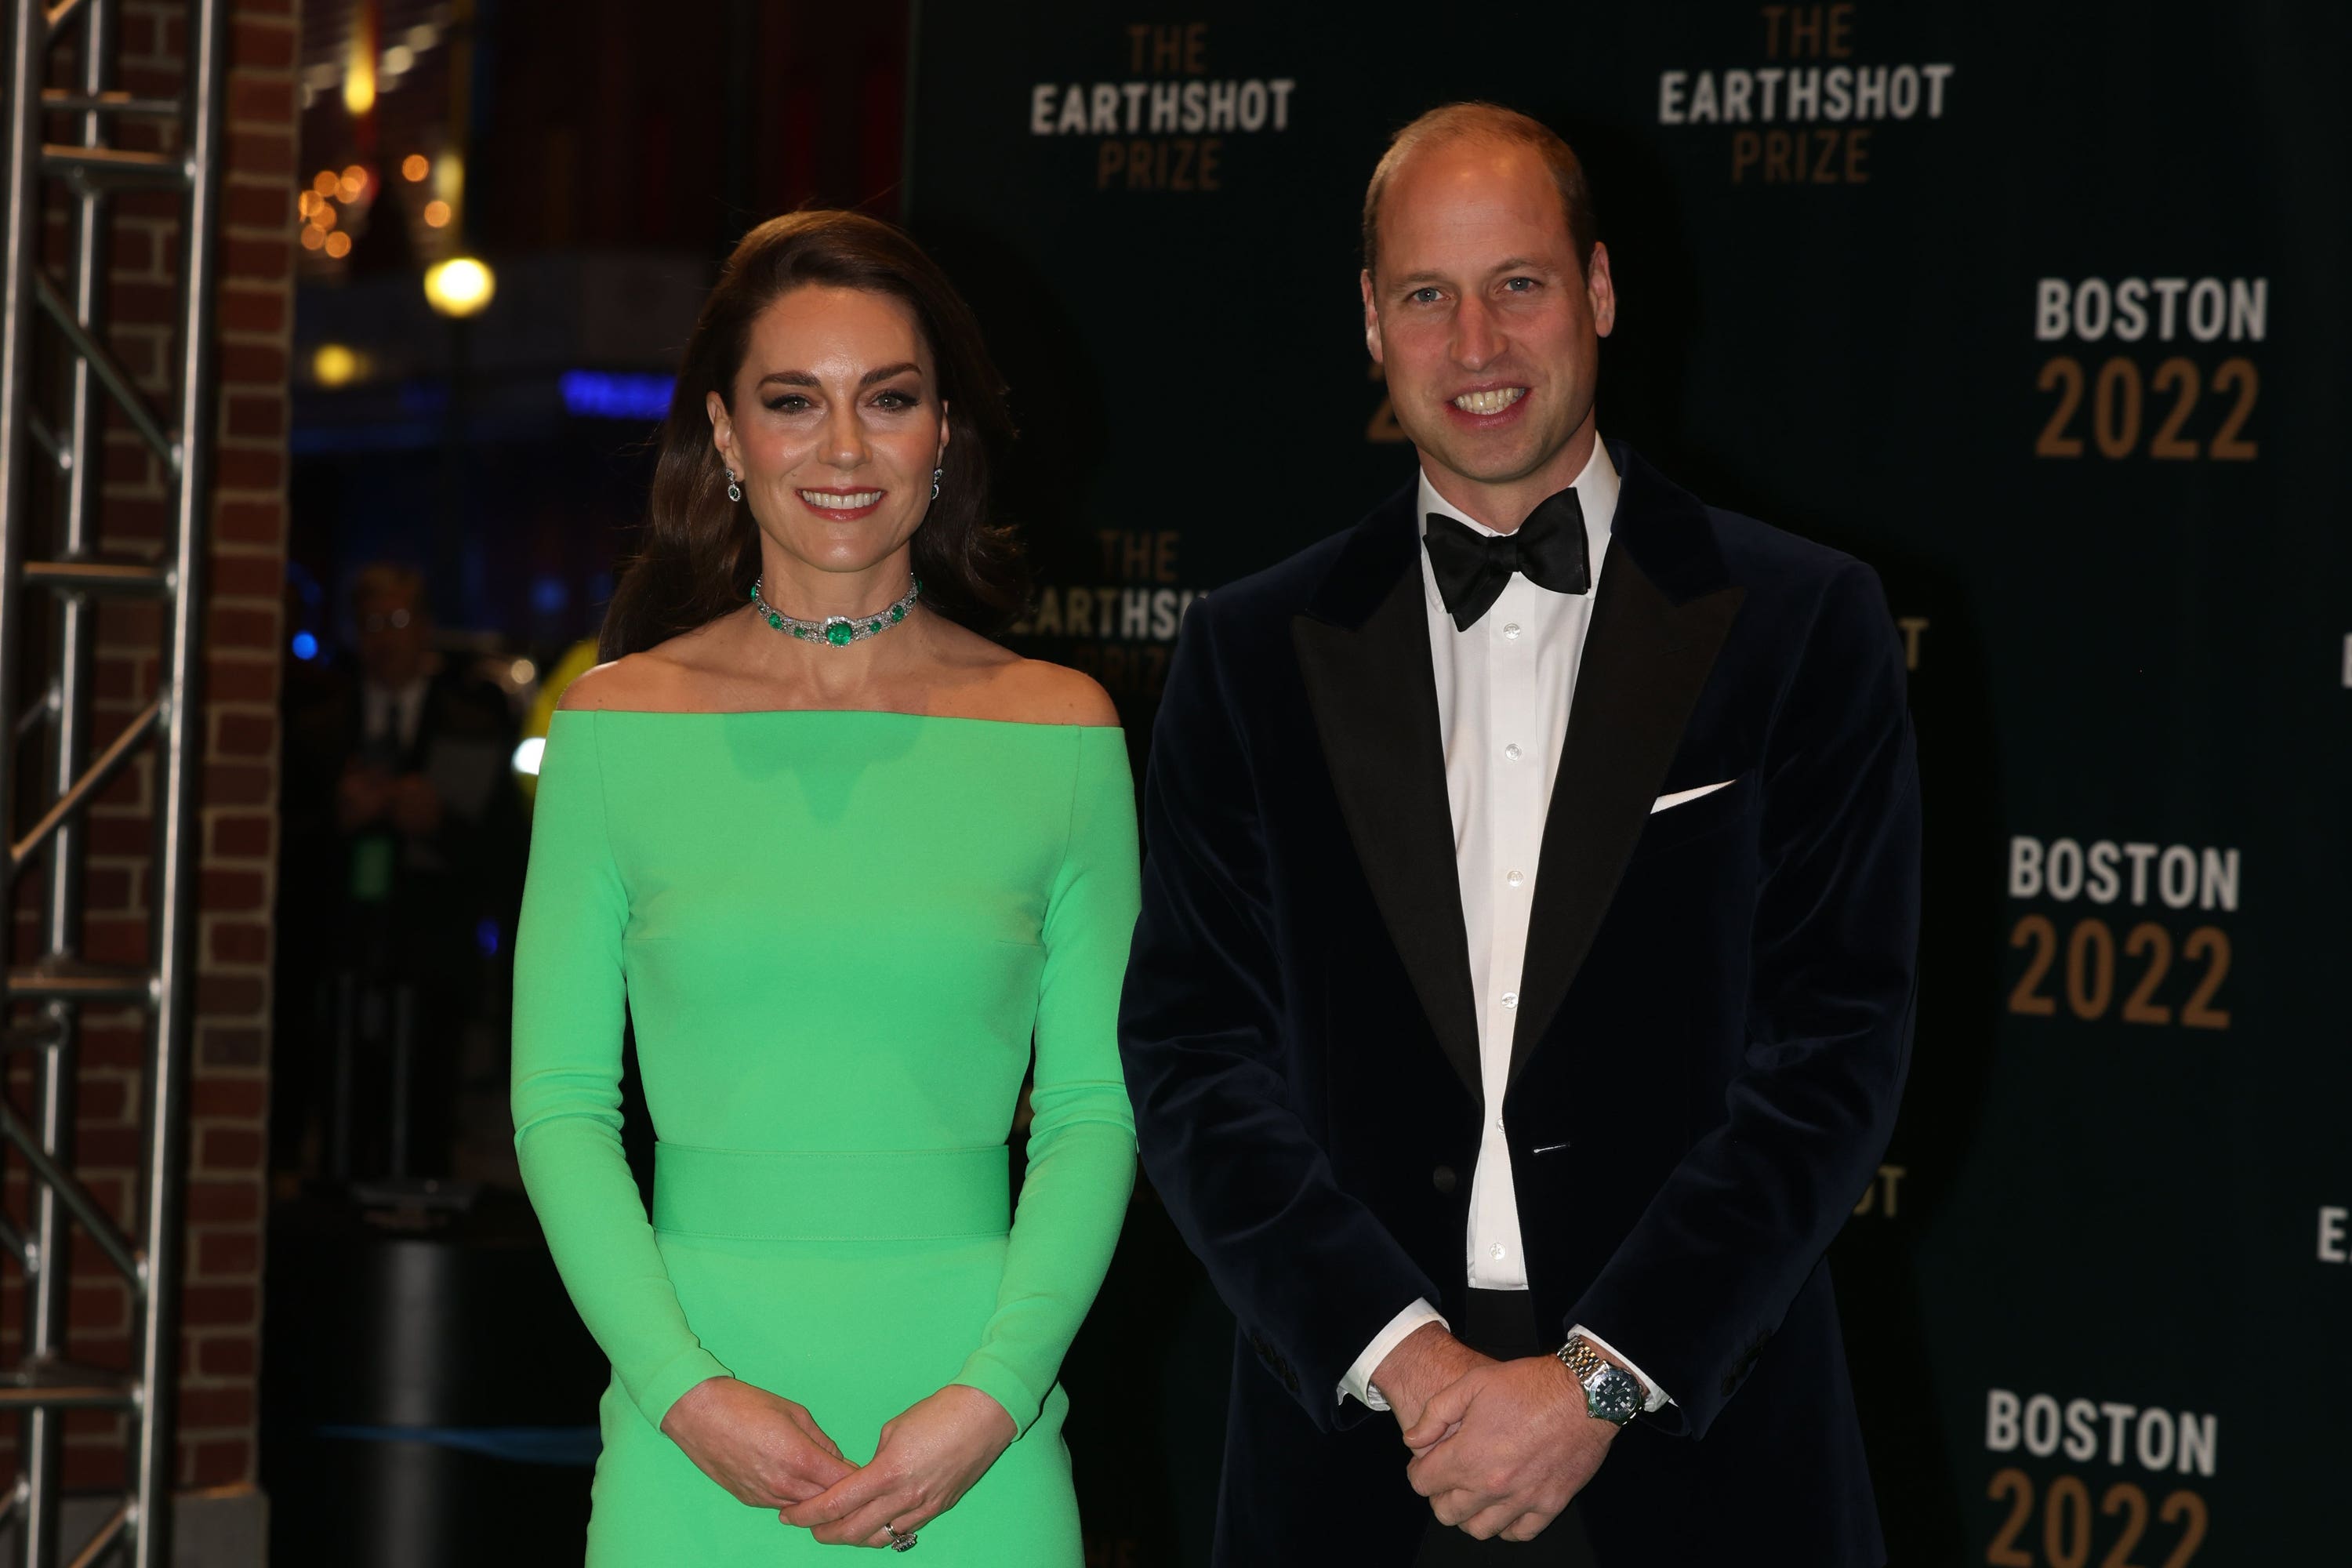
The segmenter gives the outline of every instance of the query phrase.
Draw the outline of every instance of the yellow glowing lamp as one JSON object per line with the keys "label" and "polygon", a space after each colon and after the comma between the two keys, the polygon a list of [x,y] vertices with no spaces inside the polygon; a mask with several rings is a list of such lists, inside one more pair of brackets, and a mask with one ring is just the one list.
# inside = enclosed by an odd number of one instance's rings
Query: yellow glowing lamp
{"label": "yellow glowing lamp", "polygon": [[373,110],[376,99],[376,61],[372,48],[354,48],[348,62],[342,86],[342,97],[347,112],[355,118],[364,117]]}
{"label": "yellow glowing lamp", "polygon": [[359,377],[363,368],[361,357],[351,347],[336,342],[320,344],[312,355],[311,369],[313,379],[320,386],[332,388],[349,384]]}
{"label": "yellow glowing lamp", "polygon": [[346,40],[342,95],[345,109],[355,120],[371,114],[377,97],[377,65],[381,0],[361,0],[350,8],[350,30]]}
{"label": "yellow glowing lamp", "polygon": [[433,309],[447,317],[465,318],[478,314],[490,303],[495,292],[495,278],[490,268],[476,258],[456,257],[437,263],[426,270],[424,280],[425,293]]}

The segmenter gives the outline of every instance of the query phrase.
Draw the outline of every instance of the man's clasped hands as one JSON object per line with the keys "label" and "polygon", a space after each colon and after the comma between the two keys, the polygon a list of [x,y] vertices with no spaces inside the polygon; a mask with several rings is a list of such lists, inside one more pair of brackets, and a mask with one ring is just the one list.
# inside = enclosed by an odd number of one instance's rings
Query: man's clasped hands
{"label": "man's clasped hands", "polygon": [[1384,1357],[1371,1378],[1400,1424],[1404,1442],[1413,1454],[1406,1473],[1415,1490],[1429,1500],[1435,1519],[1479,1539],[1532,1540],[1558,1516],[1600,1468],[1620,1427],[1587,1414],[1585,1394],[1564,1363],[1552,1355],[1496,1362],[1459,1342],[1438,1322],[1416,1330]]}
{"label": "man's clasped hands", "polygon": [[864,1466],[852,1464],[805,1406],[731,1377],[710,1377],[672,1404],[660,1427],[705,1474],[746,1505],[775,1509],[783,1524],[805,1529],[825,1545],[887,1545],[890,1532],[908,1536],[955,1504],[1018,1436],[1014,1420],[992,1396],[970,1386],[950,1385],[921,1400],[881,1428],[876,1456]]}

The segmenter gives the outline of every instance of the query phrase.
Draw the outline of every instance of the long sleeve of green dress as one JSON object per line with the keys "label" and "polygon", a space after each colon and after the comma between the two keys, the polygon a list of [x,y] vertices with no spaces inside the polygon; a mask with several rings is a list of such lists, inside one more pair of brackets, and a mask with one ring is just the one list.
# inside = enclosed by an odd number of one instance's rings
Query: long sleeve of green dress
{"label": "long sleeve of green dress", "polygon": [[1123,742],[1117,731],[1083,731],[1072,792],[1067,847],[1048,898],[1042,935],[1045,954],[1037,1007],[1027,1163],[995,1311],[956,1381],[986,1391],[1008,1410],[1024,1433],[1034,1419],[1102,1280],[1128,1205],[1136,1171],[1136,1131],[1116,1045],[1117,1013],[1139,897],[1139,847],[1129,773]]}
{"label": "long sleeve of green dress", "polygon": [[535,805],[530,866],[516,952],[512,1104],[522,1174],[560,1272],[583,1321],[636,1406],[656,1427],[676,1399],[698,1383],[729,1370],[700,1343],[686,1319],[623,1152],[620,1085],[625,1002],[622,945],[630,909],[608,835],[594,715],[560,715],[544,754]]}
{"label": "long sleeve of green dress", "polygon": [[[897,1382],[913,1360],[991,1394],[1029,1432],[1108,1267],[1134,1181],[1134,1131],[1116,1049],[1115,1014],[1139,899],[1136,830],[1124,739],[1118,731],[849,711],[696,714],[561,711],[543,755],[516,970],[513,1106],[521,1173],[569,1291],[633,1405],[651,1426],[701,1379],[730,1373],[809,1404],[839,1439],[911,1403]],[[1034,1065],[1026,1178],[982,1284],[968,1254],[943,1248],[934,1268],[941,1302],[992,1284],[992,1310],[941,1313],[919,1357],[879,1326],[919,1286],[899,1286],[872,1310],[846,1305],[885,1274],[811,1242],[770,1247],[758,1285],[775,1309],[744,1301],[740,1245],[653,1226],[621,1154],[618,1083],[625,1005],[633,1011],[648,1101],[665,1152],[758,1159],[982,1154],[1004,1142],[1024,1068]],[[821,1409],[805,1386],[841,1383]]]}

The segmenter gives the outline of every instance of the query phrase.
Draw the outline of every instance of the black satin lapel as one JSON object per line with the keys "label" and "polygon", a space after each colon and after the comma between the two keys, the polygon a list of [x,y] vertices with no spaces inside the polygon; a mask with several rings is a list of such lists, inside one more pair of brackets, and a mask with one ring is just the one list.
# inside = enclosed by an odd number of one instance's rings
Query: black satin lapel
{"label": "black satin lapel", "polygon": [[1512,1082],[1547,1031],[1589,951],[1744,595],[1741,587],[1725,587],[1675,605],[1624,552],[1612,545],[1601,581],[1572,699],[1570,721],[1543,838],[1513,1041]]}
{"label": "black satin lapel", "polygon": [[1441,1047],[1474,1098],[1480,1093],[1479,1049],[1421,574],[1410,570],[1360,626],[1350,629],[1303,615],[1293,620],[1294,643],[1338,799],[1373,897]]}

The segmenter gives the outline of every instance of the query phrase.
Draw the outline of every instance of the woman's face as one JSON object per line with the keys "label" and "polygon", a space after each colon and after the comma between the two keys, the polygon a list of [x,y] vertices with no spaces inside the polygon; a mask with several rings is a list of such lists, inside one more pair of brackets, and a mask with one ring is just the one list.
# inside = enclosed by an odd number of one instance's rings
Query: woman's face
{"label": "woman's face", "polygon": [[781,296],[756,319],[733,391],[731,411],[714,392],[706,401],[721,459],[737,474],[756,522],[765,538],[793,558],[822,572],[857,573],[888,560],[911,536],[930,506],[932,477],[950,439],[944,407],[938,398],[934,365],[912,311],[895,296],[845,288],[807,284]]}

